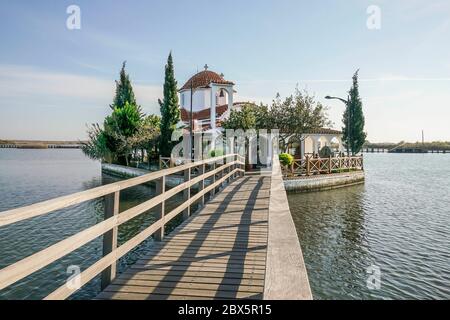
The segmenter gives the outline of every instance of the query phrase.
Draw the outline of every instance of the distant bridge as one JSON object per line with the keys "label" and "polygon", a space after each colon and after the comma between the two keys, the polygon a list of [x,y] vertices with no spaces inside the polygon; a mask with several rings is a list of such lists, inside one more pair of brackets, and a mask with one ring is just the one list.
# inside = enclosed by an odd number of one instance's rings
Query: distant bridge
{"label": "distant bridge", "polygon": [[26,149],[80,149],[82,146],[82,144],[0,144],[0,148],[7,148]]}
{"label": "distant bridge", "polygon": [[0,140],[0,148],[7,148],[30,149],[60,149],[58,148],[67,149],[78,149],[82,147],[84,142],[82,141],[58,141],[36,140]]}
{"label": "distant bridge", "polygon": [[398,145],[392,146],[382,144],[379,146],[374,145],[368,146],[363,147],[362,151],[366,153],[423,153],[444,153],[442,154],[450,153],[450,150],[444,149],[437,149],[429,148],[425,146],[417,145],[412,145],[407,143],[403,143]]}

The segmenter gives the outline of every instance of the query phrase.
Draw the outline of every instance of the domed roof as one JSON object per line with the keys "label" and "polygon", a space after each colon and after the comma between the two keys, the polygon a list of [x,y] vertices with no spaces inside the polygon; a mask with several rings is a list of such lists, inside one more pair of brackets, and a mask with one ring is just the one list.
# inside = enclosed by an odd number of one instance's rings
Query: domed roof
{"label": "domed roof", "polygon": [[185,90],[189,90],[191,87],[191,83],[192,81],[192,86],[194,89],[202,87],[206,87],[212,83],[217,84],[227,84],[234,85],[234,83],[230,81],[225,80],[222,76],[212,71],[208,70],[204,70],[196,74],[189,79],[180,90],[180,91]]}

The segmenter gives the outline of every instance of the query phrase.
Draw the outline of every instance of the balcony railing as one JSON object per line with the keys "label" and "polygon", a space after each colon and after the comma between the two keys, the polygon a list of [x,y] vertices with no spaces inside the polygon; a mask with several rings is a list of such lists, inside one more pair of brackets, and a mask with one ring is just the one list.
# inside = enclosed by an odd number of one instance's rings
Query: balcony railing
{"label": "balcony railing", "polygon": [[353,171],[360,171],[364,170],[363,161],[363,156],[341,157],[315,158],[307,156],[305,159],[294,159],[293,163],[289,167],[283,166],[283,172],[285,176],[307,176],[325,174],[339,173]]}

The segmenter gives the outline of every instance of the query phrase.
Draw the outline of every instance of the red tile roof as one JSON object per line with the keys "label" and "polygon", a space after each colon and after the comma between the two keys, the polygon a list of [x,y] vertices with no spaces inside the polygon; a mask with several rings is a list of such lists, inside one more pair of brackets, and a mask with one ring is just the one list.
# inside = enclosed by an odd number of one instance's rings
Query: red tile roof
{"label": "red tile roof", "polygon": [[[195,112],[193,112],[193,119],[196,120],[210,120],[210,108],[206,109],[205,109]],[[216,120],[219,121],[219,119],[228,109],[228,104],[217,106],[216,107]],[[189,121],[189,110],[184,108],[180,108],[181,114],[181,120],[186,122]],[[248,104],[256,105],[252,102],[235,102],[234,101],[233,106],[242,106]]]}
{"label": "red tile roof", "polygon": [[337,130],[326,128],[319,128],[315,129],[312,129],[307,132],[307,134],[333,134],[337,135],[342,134],[342,132]]}
{"label": "red tile roof", "polygon": [[[209,107],[208,109],[204,109],[193,113],[192,115],[194,120],[209,120],[211,115],[211,111]],[[216,118],[220,117],[221,115],[227,111],[228,107],[228,105],[223,105],[219,106],[216,106]],[[190,111],[184,108],[181,108],[181,117],[182,121],[189,121],[190,117],[189,115]]]}
{"label": "red tile roof", "polygon": [[192,81],[192,86],[194,89],[202,87],[206,87],[212,83],[217,84],[227,84],[234,85],[234,83],[230,81],[225,80],[222,76],[212,71],[206,70],[204,70],[191,77],[179,91],[185,90],[189,90],[191,87],[191,83]]}

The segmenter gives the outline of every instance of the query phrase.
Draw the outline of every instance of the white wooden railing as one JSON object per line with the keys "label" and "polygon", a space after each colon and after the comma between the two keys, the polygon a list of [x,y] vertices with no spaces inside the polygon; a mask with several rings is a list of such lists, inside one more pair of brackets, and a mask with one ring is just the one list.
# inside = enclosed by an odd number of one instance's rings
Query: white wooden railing
{"label": "white wooden railing", "polygon": [[342,157],[314,158],[308,156],[303,159],[294,159],[291,165],[287,167],[283,167],[283,171],[285,175],[303,176],[303,175],[307,176],[321,174],[328,174],[348,171],[355,170],[364,170],[364,162],[362,156]]}
{"label": "white wooden railing", "polygon": [[[159,171],[138,177],[103,186],[24,207],[11,210],[0,213],[0,228],[5,226],[98,198],[105,197],[105,220],[8,266],[0,270],[0,290],[7,287],[41,269],[97,238],[103,235],[103,257],[81,273],[79,277],[81,287],[101,273],[102,277],[102,288],[106,287],[116,276],[116,265],[118,260],[127,253],[152,235],[159,241],[164,237],[164,228],[166,224],[182,212],[184,218],[190,217],[190,207],[196,203],[204,204],[206,193],[214,194],[216,189],[226,182],[244,175],[244,158],[237,154],[233,154],[191,163]],[[157,208],[158,220],[141,232],[120,246],[117,245],[118,227],[124,223],[154,208]],[[134,207],[119,213],[119,206],[120,192],[125,189],[147,183],[151,181],[156,181],[156,196]],[[48,299],[65,299],[79,289],[64,284],[45,298]],[[167,191],[165,189],[165,177],[178,173],[183,173],[185,182]],[[183,191],[183,203],[165,215],[165,201]],[[200,191],[191,197],[191,187],[198,184]],[[212,178],[212,184],[205,186],[206,178]],[[190,177],[193,170],[198,172],[195,177]]]}

